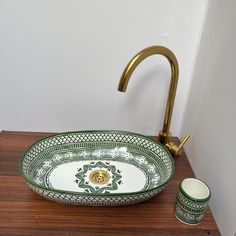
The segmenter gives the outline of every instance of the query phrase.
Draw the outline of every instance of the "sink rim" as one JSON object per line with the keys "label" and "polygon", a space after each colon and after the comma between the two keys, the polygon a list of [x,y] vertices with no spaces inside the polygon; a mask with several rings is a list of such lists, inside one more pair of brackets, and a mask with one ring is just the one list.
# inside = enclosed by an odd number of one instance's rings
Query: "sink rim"
{"label": "sink rim", "polygon": [[[23,153],[20,158],[18,168],[20,172],[21,175],[28,185],[29,184],[35,188],[39,188],[42,189],[46,191],[52,191],[57,193],[79,195],[81,196],[98,197],[120,196],[135,195],[147,193],[158,189],[164,187],[170,180],[172,178],[175,171],[175,163],[173,158],[171,154],[167,148],[162,144],[158,141],[151,138],[145,135],[138,133],[128,131],[120,130],[109,130],[103,129],[101,130],[86,130],[72,131],[56,133],[45,137],[38,140],[29,146]],[[90,193],[80,192],[65,190],[56,189],[48,187],[45,187],[41,185],[34,182],[24,174],[22,167],[23,160],[26,155],[31,149],[32,148],[37,145],[41,142],[45,140],[53,137],[66,135],[68,134],[72,134],[74,133],[112,133],[127,134],[136,135],[148,140],[162,147],[166,152],[167,153],[171,163],[171,173],[169,177],[162,183],[153,188],[148,189],[139,191],[131,192],[109,193]],[[105,141],[100,141],[103,142]]]}

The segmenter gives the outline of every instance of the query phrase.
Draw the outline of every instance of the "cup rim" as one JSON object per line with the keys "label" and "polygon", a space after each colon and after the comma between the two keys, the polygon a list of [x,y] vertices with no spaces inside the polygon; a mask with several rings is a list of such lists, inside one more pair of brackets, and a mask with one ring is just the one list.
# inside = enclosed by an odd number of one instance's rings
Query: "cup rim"
{"label": "cup rim", "polygon": [[[179,188],[182,194],[186,197],[194,201],[199,202],[205,202],[209,200],[211,196],[211,191],[208,185],[203,181],[197,178],[191,177],[193,178],[187,178],[183,179],[180,183]],[[196,180],[200,182],[208,189],[209,193],[207,197],[203,198],[196,198],[190,195],[183,189],[182,185],[184,180],[186,180],[189,179]]]}

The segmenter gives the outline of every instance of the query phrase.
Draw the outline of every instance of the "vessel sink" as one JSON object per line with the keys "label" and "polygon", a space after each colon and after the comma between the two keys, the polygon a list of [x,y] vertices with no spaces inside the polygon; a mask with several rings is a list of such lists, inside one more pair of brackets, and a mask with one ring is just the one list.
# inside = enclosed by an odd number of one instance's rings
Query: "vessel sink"
{"label": "vessel sink", "polygon": [[147,137],[139,134],[121,131],[81,131],[77,132],[70,132],[53,135],[40,140],[27,149],[20,160],[19,167],[21,175],[25,180],[29,187],[42,196],[50,200],[68,204],[83,205],[94,205],[98,206],[107,205],[124,205],[133,204],[147,200],[160,192],[165,188],[173,174],[174,170],[174,162],[170,153],[162,144]]}

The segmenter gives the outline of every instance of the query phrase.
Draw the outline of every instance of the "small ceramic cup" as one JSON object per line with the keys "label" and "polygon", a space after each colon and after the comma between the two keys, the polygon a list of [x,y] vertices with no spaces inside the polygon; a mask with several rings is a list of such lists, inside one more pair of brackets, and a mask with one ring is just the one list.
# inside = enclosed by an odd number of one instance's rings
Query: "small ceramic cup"
{"label": "small ceramic cup", "polygon": [[175,213],[176,213],[176,217],[182,222],[186,224],[193,225],[199,224],[202,218],[203,218],[208,205],[208,202],[211,196],[211,193],[209,188],[205,183],[198,179],[194,178],[187,178],[183,180],[182,180],[179,186],[179,191],[177,195]]}

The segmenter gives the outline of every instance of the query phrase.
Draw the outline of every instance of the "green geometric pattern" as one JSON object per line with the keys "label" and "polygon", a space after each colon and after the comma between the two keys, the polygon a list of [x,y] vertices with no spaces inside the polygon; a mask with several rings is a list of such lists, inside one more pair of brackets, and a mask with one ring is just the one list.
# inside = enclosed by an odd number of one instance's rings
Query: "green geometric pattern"
{"label": "green geometric pattern", "polygon": [[182,205],[195,210],[201,210],[199,211],[203,210],[207,207],[208,203],[206,202],[196,202],[191,200],[187,198],[180,192],[178,194],[178,198],[177,198],[181,204],[184,204]]}
{"label": "green geometric pattern", "polygon": [[205,209],[207,208],[208,202],[199,202],[193,201],[187,198],[180,192],[179,192],[177,196],[176,203],[176,216],[181,220],[188,224],[199,224],[201,219],[203,218],[205,213]]}
{"label": "green geometric pattern", "polygon": [[[29,186],[35,191],[48,199],[60,202],[82,205],[121,205],[132,204],[146,200],[162,191],[169,181],[173,174],[174,170],[174,162],[169,152],[159,143],[145,136],[133,133],[120,131],[82,131],[80,132],[73,132],[57,134],[40,140],[31,146],[24,154],[21,158],[19,167],[21,174]],[[56,153],[68,153],[71,149],[73,157],[68,157],[68,159],[80,159],[88,160],[93,157],[88,155],[83,156],[79,156],[82,151],[89,149],[96,150],[100,148],[107,149],[121,148],[126,147],[135,157],[131,162],[140,166],[151,166],[145,169],[150,170],[149,176],[151,176],[147,187],[143,190],[139,192],[129,193],[104,193],[90,192],[88,197],[88,193],[64,191],[53,189],[40,183],[40,179],[44,174],[44,169],[43,165]],[[125,162],[127,162],[129,156],[123,156]],[[108,158],[108,160],[112,159],[112,155],[104,159]],[[101,159],[98,155],[97,160]],[[34,180],[38,178],[39,182]],[[67,158],[64,154],[63,158]]]}
{"label": "green geometric pattern", "polygon": [[157,189],[150,191],[131,194],[127,194],[119,195],[118,194],[104,195],[103,194],[94,196],[85,194],[68,193],[60,191],[47,190],[40,188],[37,187],[28,183],[29,187],[31,188],[37,193],[47,199],[61,203],[76,205],[102,206],[110,206],[125,205],[129,205],[139,203],[147,200],[151,198],[161,192],[166,186],[165,184],[161,187]]}

